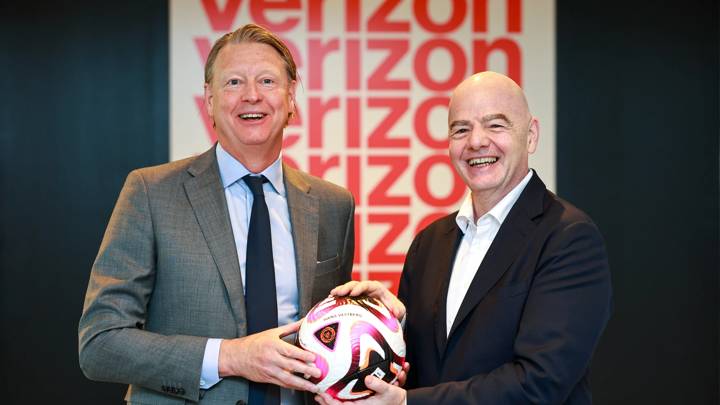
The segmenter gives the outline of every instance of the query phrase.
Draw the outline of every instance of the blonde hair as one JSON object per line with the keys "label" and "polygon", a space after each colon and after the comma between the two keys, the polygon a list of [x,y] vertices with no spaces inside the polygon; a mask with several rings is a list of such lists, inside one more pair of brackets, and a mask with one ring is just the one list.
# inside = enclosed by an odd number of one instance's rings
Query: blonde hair
{"label": "blonde hair", "polygon": [[259,43],[268,45],[275,49],[283,60],[285,64],[286,72],[291,81],[297,80],[297,66],[289,49],[275,34],[263,27],[255,24],[246,24],[235,31],[225,34],[215,42],[208,56],[205,66],[205,83],[209,84],[212,81],[214,64],[221,49],[229,44],[252,43]]}

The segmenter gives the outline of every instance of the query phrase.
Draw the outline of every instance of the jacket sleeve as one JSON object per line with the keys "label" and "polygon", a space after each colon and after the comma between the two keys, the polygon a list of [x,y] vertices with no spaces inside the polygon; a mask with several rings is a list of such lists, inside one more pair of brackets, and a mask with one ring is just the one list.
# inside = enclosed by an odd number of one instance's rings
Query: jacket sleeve
{"label": "jacket sleeve", "polygon": [[557,231],[548,239],[529,291],[513,347],[515,359],[485,374],[476,375],[464,381],[442,383],[435,386],[408,390],[408,405],[445,403],[460,404],[488,403],[492,404],[563,403],[584,374],[602,332],[609,318],[611,303],[611,289],[609,268],[604,244],[599,231],[592,222],[574,222]]}
{"label": "jacket sleeve", "polygon": [[135,170],[128,177],[117,202],[92,269],[79,326],[79,360],[82,371],[89,378],[95,380],[138,385],[167,394],[195,401],[199,399],[199,383],[204,350],[207,338],[191,336],[168,336],[144,330],[148,303],[154,288],[156,273],[156,257],[152,213],[150,207],[147,186],[141,174]]}
{"label": "jacket sleeve", "polygon": [[348,191],[348,217],[345,226],[345,232],[343,248],[341,260],[342,281],[343,283],[351,280],[351,276],[354,258],[355,238],[355,233],[354,218],[355,206],[354,197]]}
{"label": "jacket sleeve", "polygon": [[[411,283],[413,270],[413,265],[416,261],[416,254],[423,234],[421,231],[413,240],[410,247],[407,252],[405,261],[401,275],[397,296],[400,301],[404,303],[408,303],[409,297],[412,295],[413,287]],[[417,382],[416,373],[411,371],[407,376],[405,384],[406,387],[413,387],[417,386]],[[413,338],[407,334],[407,330],[404,330],[404,339],[409,346],[409,340]],[[408,357],[406,357],[406,361],[411,361],[411,353],[408,353]],[[405,316],[405,322],[407,319],[407,313]]]}

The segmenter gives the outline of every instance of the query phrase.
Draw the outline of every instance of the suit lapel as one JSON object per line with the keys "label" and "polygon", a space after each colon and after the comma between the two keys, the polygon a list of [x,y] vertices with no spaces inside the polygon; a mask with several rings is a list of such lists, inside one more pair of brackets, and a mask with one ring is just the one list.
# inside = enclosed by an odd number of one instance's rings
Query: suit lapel
{"label": "suit lapel", "polygon": [[454,215],[450,215],[445,222],[441,231],[443,235],[441,240],[448,242],[446,248],[439,248],[433,253],[434,261],[431,266],[438,270],[427,273],[436,276],[432,283],[437,286],[434,307],[434,323],[435,341],[438,354],[441,357],[444,352],[447,341],[446,324],[446,307],[449,281],[456,252],[462,237],[462,234],[456,224]]}
{"label": "suit lapel", "polygon": [[311,193],[311,187],[295,169],[283,164],[284,179],[287,192],[287,199],[295,251],[301,314],[307,313],[312,305],[312,291],[317,258],[319,219],[319,202],[317,197]]}
{"label": "suit lapel", "polygon": [[236,248],[225,197],[215,153],[215,147],[196,158],[188,170],[191,176],[184,184],[186,193],[194,212],[227,291],[229,300],[237,321],[238,333],[242,337],[246,332],[246,318],[243,288]]}
{"label": "suit lapel", "polygon": [[478,304],[503,275],[514,261],[525,251],[525,247],[535,226],[533,219],[542,213],[542,202],[546,187],[534,172],[532,178],[504,221],[483,260],[464,298],[448,335],[448,339],[452,338],[453,333],[468,315]]}

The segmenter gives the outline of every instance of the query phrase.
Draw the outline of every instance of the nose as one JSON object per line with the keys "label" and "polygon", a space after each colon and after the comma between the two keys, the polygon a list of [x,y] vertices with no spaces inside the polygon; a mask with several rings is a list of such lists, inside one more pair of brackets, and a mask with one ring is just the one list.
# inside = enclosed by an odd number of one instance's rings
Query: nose
{"label": "nose", "polygon": [[473,150],[479,150],[485,147],[489,146],[490,140],[489,136],[485,131],[481,129],[475,128],[472,132],[468,138],[467,147]]}
{"label": "nose", "polygon": [[252,83],[248,83],[243,94],[243,101],[250,103],[255,103],[261,100],[261,94],[258,90],[256,84],[251,82]]}

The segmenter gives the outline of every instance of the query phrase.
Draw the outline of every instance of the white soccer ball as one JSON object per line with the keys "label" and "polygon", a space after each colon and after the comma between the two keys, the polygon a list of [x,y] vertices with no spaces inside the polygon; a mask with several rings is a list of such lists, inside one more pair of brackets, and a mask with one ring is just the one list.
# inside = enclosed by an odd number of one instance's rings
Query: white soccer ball
{"label": "white soccer ball", "polygon": [[345,401],[363,399],[375,393],[366,387],[363,379],[370,374],[391,383],[396,380],[404,362],[406,350],[402,329],[398,321],[379,300],[366,296],[348,297],[335,297],[331,296],[317,304],[310,310],[301,324],[298,334],[298,346],[316,354],[315,365],[323,372],[319,378],[310,378],[320,389],[337,399]]}

